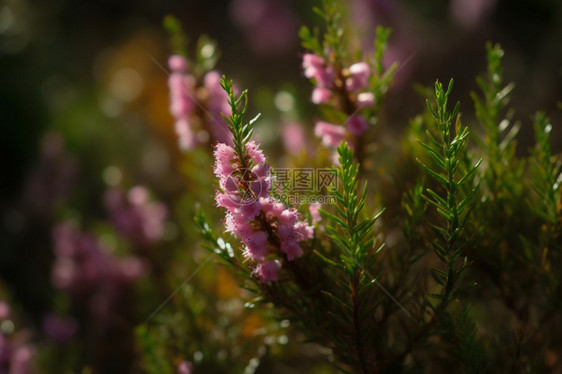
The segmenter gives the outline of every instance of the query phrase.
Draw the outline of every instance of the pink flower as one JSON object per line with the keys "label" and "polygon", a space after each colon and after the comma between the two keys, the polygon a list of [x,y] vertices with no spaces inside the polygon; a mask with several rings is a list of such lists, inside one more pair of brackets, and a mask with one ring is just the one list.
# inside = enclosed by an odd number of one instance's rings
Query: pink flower
{"label": "pink flower", "polygon": [[236,0],[231,2],[231,10],[233,21],[239,25],[245,33],[251,47],[258,53],[272,55],[281,55],[293,47],[296,40],[295,36],[298,29],[296,17],[289,2],[274,0]]}
{"label": "pink flower", "polygon": [[240,208],[241,200],[240,196],[233,194],[229,194],[221,193],[217,191],[216,194],[215,198],[217,205],[217,206],[225,208],[229,210],[229,212],[234,213],[236,209]]}
{"label": "pink flower", "polygon": [[270,260],[259,263],[256,269],[256,273],[259,275],[260,281],[264,283],[272,281],[278,281],[278,273],[281,268],[281,264],[277,261]]}
{"label": "pink flower", "polygon": [[177,374],[192,374],[193,368],[193,366],[191,362],[184,360],[178,365],[177,370]]}
{"label": "pink flower", "polygon": [[262,178],[265,179],[270,177],[270,165],[266,163],[260,163],[252,168],[251,170],[253,174],[255,174],[258,178]]}
{"label": "pink flower", "polygon": [[303,64],[304,74],[307,78],[311,78],[315,79],[317,87],[330,88],[333,84],[333,73],[330,69],[326,67],[324,59],[318,56],[313,54],[308,53],[303,55]]}
{"label": "pink flower", "polygon": [[227,124],[221,114],[223,114],[228,117],[231,113],[231,109],[228,103],[228,97],[226,93],[222,88],[220,84],[220,74],[214,70],[207,73],[204,78],[204,86],[208,95],[207,100],[208,118],[207,118],[211,132],[218,143],[232,144],[232,135],[229,130]]}
{"label": "pink flower", "polygon": [[216,176],[220,178],[223,176],[231,174],[233,172],[233,168],[230,162],[234,159],[235,152],[233,148],[223,143],[218,143],[215,148],[214,153],[215,161],[214,172]]}
{"label": "pink flower", "polygon": [[[269,165],[265,163],[266,158],[256,142],[252,141],[244,145],[245,154],[236,155],[232,147],[219,143],[215,148],[215,173],[219,179],[220,189],[216,194],[216,201],[217,205],[227,209],[225,228],[230,232],[238,236],[245,245],[243,254],[246,258],[251,259],[250,264],[258,262],[254,271],[259,277],[262,282],[276,280],[280,265],[274,262],[270,263],[264,261],[268,256],[279,255],[275,250],[274,246],[284,253],[289,261],[302,255],[303,251],[297,242],[303,240],[311,238],[313,234],[312,227],[304,222],[298,223],[299,216],[296,210],[291,208],[286,208],[284,204],[270,196],[270,192],[272,179]],[[233,177],[225,172],[244,170],[247,170],[240,176]],[[248,165],[242,166],[239,157],[249,160]],[[268,238],[272,235],[278,238]],[[267,248],[273,248],[270,253]]]}
{"label": "pink flower", "polygon": [[362,135],[367,129],[368,128],[368,124],[364,117],[359,115],[353,115],[346,121],[347,128],[353,135],[358,136]]}
{"label": "pink flower", "polygon": [[312,217],[312,223],[314,224],[321,221],[321,216],[319,210],[321,208],[321,204],[317,203],[313,203],[309,205],[309,211]]}
{"label": "pink flower", "polygon": [[282,242],[280,250],[285,253],[288,261],[291,261],[298,257],[302,256],[303,252],[297,241],[288,240],[283,242]]}
{"label": "pink flower", "polygon": [[327,88],[320,87],[316,87],[313,89],[311,101],[315,104],[321,104],[326,103],[329,101],[332,94],[331,90]]}
{"label": "pink flower", "polygon": [[323,69],[325,62],[323,58],[314,54],[308,53],[303,54],[303,60],[302,64],[304,71],[305,77],[310,78],[314,78],[315,74],[318,69]]}
{"label": "pink flower", "polygon": [[262,211],[267,214],[268,213],[272,212],[274,204],[276,203],[276,200],[271,197],[262,197],[258,200],[260,201]]}
{"label": "pink flower", "polygon": [[230,232],[238,236],[244,240],[252,234],[252,229],[249,224],[248,220],[242,215],[236,214],[232,214],[228,213],[226,217],[225,222],[225,226],[228,232]]}
{"label": "pink flower", "polygon": [[10,309],[9,305],[5,302],[4,301],[0,301],[0,322],[10,317]]}
{"label": "pink flower", "polygon": [[353,91],[359,90],[364,88],[368,85],[368,81],[370,73],[370,69],[369,65],[365,62],[360,62],[354,64],[349,67],[350,76],[346,80],[346,86],[348,90]]}
{"label": "pink flower", "polygon": [[450,5],[451,11],[456,20],[463,26],[470,29],[476,27],[482,21],[491,14],[496,6],[497,0],[453,0]]}
{"label": "pink flower", "polygon": [[169,77],[168,82],[170,90],[170,112],[177,120],[184,118],[191,114],[195,108],[195,104],[192,99],[192,95],[194,94],[195,84],[194,78],[190,76],[185,76],[180,73],[172,73]]}
{"label": "pink flower", "polygon": [[266,242],[267,244],[267,234],[262,231],[257,231],[251,235],[244,241],[246,245],[247,250],[246,254],[249,258],[260,261],[264,259],[267,253]]}
{"label": "pink flower", "polygon": [[35,355],[35,349],[28,345],[21,345],[15,347],[14,352],[11,359],[10,372],[12,374],[32,374],[32,362]]}
{"label": "pink flower", "polygon": [[278,227],[278,235],[282,242],[287,242],[294,241],[296,244],[297,238],[296,233],[293,227],[293,226],[285,224],[279,224]]}
{"label": "pink flower", "polygon": [[222,189],[226,192],[231,194],[239,191],[239,178],[231,175],[226,175],[228,176],[222,176],[219,181],[219,184]]}
{"label": "pink flower", "polygon": [[188,68],[188,63],[186,59],[182,56],[178,55],[173,55],[169,57],[168,64],[169,68],[173,71],[182,72],[187,72]]}
{"label": "pink flower", "polygon": [[105,204],[110,216],[111,221],[117,231],[131,240],[136,244],[140,246],[145,246],[153,244],[161,238],[164,232],[164,223],[167,213],[166,207],[162,203],[150,201],[148,190],[141,186],[135,186],[129,190],[127,194],[119,189],[115,188],[108,189],[105,195]]}
{"label": "pink flower", "polygon": [[245,146],[250,157],[255,164],[259,164],[264,162],[267,160],[266,159],[263,153],[264,152],[259,149],[259,145],[254,141],[250,141],[250,142],[245,145]]}
{"label": "pink flower", "polygon": [[126,257],[128,258],[121,259],[118,264],[119,270],[119,275],[127,282],[131,282],[147,274],[148,270],[148,267],[145,261],[135,257]]}
{"label": "pink flower", "polygon": [[341,126],[328,123],[326,122],[320,121],[315,124],[315,134],[322,138],[322,143],[326,146],[331,147],[335,147],[339,145],[341,141],[345,139],[346,132],[345,128]]}
{"label": "pink flower", "polygon": [[250,221],[254,220],[255,217],[259,215],[261,206],[260,205],[259,201],[251,201],[253,202],[243,204],[238,208],[236,209],[236,213],[239,213],[243,215],[246,219]]}
{"label": "pink flower", "polygon": [[313,227],[308,225],[305,221],[300,221],[296,223],[293,227],[297,235],[296,234],[297,241],[302,241],[311,239],[315,236],[314,235]]}
{"label": "pink flower", "polygon": [[197,139],[191,128],[190,124],[187,118],[183,118],[175,122],[177,123],[174,125],[176,133],[178,136],[178,143],[179,147],[183,150],[187,150],[191,149],[197,145]]}
{"label": "pink flower", "polygon": [[282,132],[282,136],[285,147],[288,153],[293,154],[297,154],[302,151],[305,147],[305,135],[302,126],[294,123],[289,123],[283,127]]}
{"label": "pink flower", "polygon": [[271,179],[269,176],[268,178],[264,178],[257,181],[256,182],[252,182],[250,187],[255,196],[259,198],[260,197],[265,197],[269,196],[269,194],[271,187]]}
{"label": "pink flower", "polygon": [[298,220],[298,216],[297,212],[293,209],[285,209],[278,217],[279,222],[285,224],[291,224],[297,221]]}

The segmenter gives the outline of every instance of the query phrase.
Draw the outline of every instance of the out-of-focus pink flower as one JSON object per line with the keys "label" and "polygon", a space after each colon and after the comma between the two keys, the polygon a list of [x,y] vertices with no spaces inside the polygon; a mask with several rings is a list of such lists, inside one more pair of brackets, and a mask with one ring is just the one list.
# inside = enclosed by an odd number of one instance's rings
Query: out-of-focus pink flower
{"label": "out-of-focus pink flower", "polygon": [[302,65],[304,70],[304,75],[308,78],[315,79],[317,87],[325,88],[329,88],[333,86],[333,78],[334,72],[328,67],[327,67],[323,58],[319,56],[309,53],[303,54],[303,61]]}
{"label": "out-of-focus pink flower", "polygon": [[182,56],[178,55],[171,55],[168,61],[169,68],[173,71],[182,72],[187,72],[188,68],[188,63],[186,59]]}
{"label": "out-of-focus pink flower", "polygon": [[[31,345],[26,343],[26,333],[23,331],[18,331],[13,334],[7,335],[4,332],[0,331],[0,373],[13,374],[30,374],[34,373],[33,368],[33,362],[35,355],[35,348]],[[4,313],[9,315],[10,307],[4,301],[0,301],[0,305],[3,305]]]}
{"label": "out-of-focus pink flower", "polygon": [[326,88],[320,87],[315,87],[313,90],[311,99],[313,103],[317,104],[321,104],[326,103],[330,100],[332,94],[331,90]]}
{"label": "out-of-focus pink flower", "polygon": [[164,223],[167,213],[167,209],[162,203],[150,201],[148,191],[145,187],[139,186],[135,186],[129,190],[125,197],[124,192],[117,188],[112,188],[107,191],[105,197],[105,204],[110,216],[111,221],[118,232],[131,240],[136,244],[143,247],[151,245],[157,241],[162,237],[164,230]]}
{"label": "out-of-focus pink flower", "polygon": [[359,115],[354,115],[349,118],[348,119],[346,123],[347,128],[353,135],[358,136],[362,135],[368,128],[368,124],[366,120],[363,116]]}
{"label": "out-of-focus pink flower", "polygon": [[312,223],[314,224],[321,221],[321,216],[319,211],[321,207],[321,204],[317,203],[313,203],[309,205],[309,211],[312,217]]}
{"label": "out-of-focus pink flower", "polygon": [[80,232],[71,221],[57,225],[53,232],[55,261],[52,272],[52,282],[55,287],[68,293],[75,302],[84,306],[100,320],[104,320],[110,316],[115,305],[119,302],[124,287],[143,273],[137,269],[131,272],[131,266],[127,265],[128,260],[118,259],[103,248],[95,236]]}
{"label": "out-of-focus pink flower", "polygon": [[263,283],[274,281],[278,281],[278,273],[281,268],[281,264],[277,261],[273,260],[270,260],[259,263],[256,269],[256,272]]}
{"label": "out-of-focus pink flower", "polygon": [[177,374],[192,374],[193,366],[191,362],[185,360],[181,362],[180,363],[177,368]]}
{"label": "out-of-focus pink flower", "polygon": [[196,146],[198,142],[196,136],[193,132],[187,118],[183,118],[175,122],[175,125],[174,125],[176,133],[178,136],[178,143],[180,148],[184,150],[191,149]]}
{"label": "out-of-focus pink flower", "polygon": [[216,142],[220,143],[231,144],[232,142],[232,136],[222,115],[223,114],[228,117],[231,113],[231,109],[228,103],[228,97],[226,93],[222,88],[220,84],[221,77],[218,71],[213,70],[204,75],[204,87],[207,95],[206,108],[208,111],[206,120],[207,120],[212,134]]}
{"label": "out-of-focus pink flower", "polygon": [[2,321],[9,318],[10,314],[10,308],[8,304],[4,301],[1,301],[0,299],[0,321]]}
{"label": "out-of-focus pink flower", "polygon": [[33,359],[35,355],[35,350],[32,346],[28,345],[19,345],[14,348],[12,358],[11,356],[10,374],[33,374]]}
{"label": "out-of-focus pink flower", "polygon": [[492,13],[496,5],[496,0],[452,0],[450,7],[451,12],[455,19],[463,26],[470,29],[474,28],[486,17]]}
{"label": "out-of-focus pink flower", "polygon": [[303,56],[303,61],[302,63],[304,71],[304,75],[308,78],[314,78],[318,69],[324,69],[325,63],[324,59],[317,55],[310,53],[305,53]]}
{"label": "out-of-focus pink flower", "polygon": [[370,69],[369,65],[365,62],[361,62],[353,64],[349,67],[349,71],[350,75],[346,80],[346,85],[347,89],[351,91],[355,91],[363,89],[368,86],[368,81],[370,73]]}
{"label": "out-of-focus pink flower", "polygon": [[288,153],[293,154],[297,154],[301,152],[306,147],[305,136],[303,128],[299,124],[293,123],[288,123],[282,127],[282,136],[283,142]]}
{"label": "out-of-focus pink flower", "polygon": [[136,257],[131,256],[122,259],[118,262],[119,270],[122,278],[127,282],[132,282],[148,273],[148,267],[147,263],[143,260]]}
{"label": "out-of-focus pink flower", "polygon": [[195,85],[195,79],[191,76],[183,74],[179,72],[173,72],[169,77],[168,81],[170,92],[170,111],[177,120],[187,117],[195,108],[195,103],[193,100]]}
{"label": "out-of-focus pink flower", "polygon": [[48,314],[43,320],[43,330],[48,339],[56,343],[63,343],[71,339],[76,333],[78,329],[78,325],[76,320],[74,318],[70,317],[63,318],[53,314]]}
{"label": "out-of-focus pink flower", "polygon": [[[231,144],[232,137],[226,123],[221,114],[229,116],[230,112],[226,94],[220,85],[220,74],[216,71],[209,71],[204,75],[202,85],[197,83],[196,78],[189,73],[189,62],[181,56],[174,55],[169,58],[168,62],[171,72],[168,81],[170,93],[170,112],[175,120],[175,127],[180,148],[185,150],[192,149],[207,138],[210,132],[216,142]],[[202,114],[203,118],[194,118]],[[196,111],[199,106],[202,111]]]}
{"label": "out-of-focus pink flower", "polygon": [[326,122],[320,121],[315,124],[315,135],[322,138],[322,142],[325,146],[330,147],[335,147],[339,145],[341,141],[345,140],[346,132],[345,127],[328,123]]}
{"label": "out-of-focus pink flower", "polygon": [[266,55],[280,54],[287,51],[298,43],[296,38],[298,26],[295,15],[288,5],[288,2],[272,0],[236,0],[231,3],[231,14],[234,22],[243,29],[252,49],[259,54]]}

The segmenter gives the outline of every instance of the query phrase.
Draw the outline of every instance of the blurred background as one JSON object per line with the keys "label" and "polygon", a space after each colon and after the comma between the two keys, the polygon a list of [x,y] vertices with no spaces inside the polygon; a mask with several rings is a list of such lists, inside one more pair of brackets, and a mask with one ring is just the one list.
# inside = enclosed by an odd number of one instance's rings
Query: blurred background
{"label": "blurred background", "polygon": [[[257,132],[268,154],[282,155],[281,125],[299,121],[311,136],[314,119],[319,116],[310,102],[311,86],[302,74],[300,60],[303,52],[297,35],[300,25],[319,25],[322,21],[310,10],[318,2],[290,0],[97,1],[93,2],[6,0],[0,2],[0,173],[0,300],[10,307],[11,325],[0,324],[1,331],[13,334],[14,346],[25,347],[43,372],[55,372],[61,367],[78,370],[88,364],[97,372],[132,372],[138,370],[139,343],[134,343],[134,327],[145,320],[178,284],[205,258],[197,247],[191,222],[195,201],[210,207],[211,165],[204,151],[185,156],[178,148],[169,107],[166,63],[171,50],[162,20],[169,13],[181,20],[191,48],[202,33],[217,41],[222,56],[216,68],[250,91],[251,113],[263,112]],[[352,0],[346,14],[369,50],[377,24],[393,28],[387,53],[387,64],[397,61],[401,64],[386,102],[384,130],[399,135],[411,117],[423,110],[423,100],[414,87],[455,78],[455,98],[459,99],[466,124],[474,115],[468,92],[478,90],[474,78],[485,70],[485,41],[499,42],[506,52],[504,60],[505,80],[517,82],[511,105],[523,126],[518,151],[525,153],[532,144],[530,116],[540,108],[552,118],[555,152],[562,148],[562,3],[557,0],[524,1],[520,0]],[[86,291],[72,289],[64,260],[66,239],[78,246],[101,246],[111,258],[98,261],[108,270],[119,259],[114,283],[101,288],[94,275]],[[201,275],[201,287],[215,290],[213,301],[239,297],[238,290],[223,287],[234,279],[218,282],[211,264]],[[177,366],[192,348],[186,343],[170,349],[169,363]],[[122,228],[132,215],[145,226]],[[251,314],[244,323],[262,325]],[[228,315],[221,307],[213,308],[217,316]],[[237,326],[241,311],[229,323]],[[174,306],[167,317],[174,317]],[[191,294],[180,297],[198,299]]]}

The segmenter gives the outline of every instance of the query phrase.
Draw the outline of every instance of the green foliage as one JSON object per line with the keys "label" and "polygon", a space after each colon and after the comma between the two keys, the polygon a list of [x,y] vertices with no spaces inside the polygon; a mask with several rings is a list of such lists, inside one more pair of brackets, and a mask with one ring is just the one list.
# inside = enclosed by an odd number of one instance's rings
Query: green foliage
{"label": "green foliage", "polygon": [[330,237],[343,250],[342,262],[347,272],[352,275],[366,258],[369,248],[373,247],[375,240],[372,233],[375,222],[382,212],[373,218],[362,220],[360,215],[366,203],[367,191],[366,182],[361,193],[358,193],[358,183],[359,165],[353,163],[353,152],[346,143],[342,143],[338,148],[340,166],[337,173],[338,178],[342,185],[342,192],[338,191],[334,185],[329,190],[337,198],[337,204],[335,208],[337,216],[324,211],[320,213],[332,221],[335,226],[326,226],[326,231]]}
{"label": "green foliage", "polygon": [[196,44],[196,48],[192,62],[188,50],[189,38],[185,33],[179,20],[171,15],[167,15],[162,22],[169,35],[170,41],[170,49],[176,54],[184,57],[188,61],[194,65],[190,67],[190,71],[197,77],[202,77],[205,73],[214,69],[220,58],[221,54],[216,41],[212,40],[209,36],[204,34],[199,37]]}
{"label": "green foliage", "polygon": [[503,85],[503,71],[501,65],[501,59],[505,53],[500,46],[486,43],[487,55],[487,74],[477,78],[477,83],[482,93],[483,99],[471,91],[471,96],[474,103],[475,113],[484,131],[483,137],[474,136],[476,140],[485,153],[486,160],[488,165],[483,172],[483,178],[486,190],[485,199],[500,200],[499,205],[504,201],[508,204],[521,197],[521,187],[516,185],[517,179],[521,178],[523,163],[517,162],[515,158],[516,145],[514,141],[521,127],[520,123],[511,124],[514,112],[509,110],[504,118],[501,117],[510,99],[510,95],[516,85],[512,83]]}
{"label": "green foliage", "polygon": [[344,29],[342,23],[342,17],[341,8],[338,4],[338,0],[322,0],[322,8],[314,7],[313,11],[325,21],[325,31],[323,35],[322,42],[319,41],[319,30],[313,32],[305,26],[302,26],[299,35],[302,41],[302,46],[306,49],[313,51],[316,55],[323,56],[328,50],[330,55],[326,59],[339,64],[348,55],[347,41],[344,34]]}
{"label": "green foliage", "polygon": [[168,15],[164,17],[163,24],[169,35],[170,41],[170,45],[171,49],[174,53],[182,56],[188,58],[187,46],[188,42],[188,38],[183,29],[181,23],[177,18],[172,15]]}
{"label": "green foliage", "polygon": [[[427,106],[435,121],[433,131],[427,131],[429,143],[420,142],[435,163],[435,168],[430,167],[419,161],[424,170],[441,186],[443,192],[439,194],[428,187],[422,196],[426,202],[433,206],[441,217],[441,222],[437,224],[428,223],[438,237],[430,242],[434,252],[445,265],[446,269],[431,268],[431,272],[436,282],[443,287],[441,294],[432,294],[441,301],[440,307],[444,308],[456,297],[459,290],[455,288],[455,284],[466,267],[466,260],[462,265],[458,265],[457,261],[471,241],[463,238],[465,224],[472,206],[472,200],[479,186],[470,186],[468,194],[463,197],[462,192],[466,184],[472,183],[472,177],[482,160],[477,161],[476,165],[465,170],[462,166],[460,158],[467,145],[469,130],[462,125],[458,116],[459,106],[458,101],[452,112],[448,111],[447,104],[453,85],[452,78],[445,92],[441,83],[437,81],[435,85],[435,110],[427,99]],[[456,121],[454,130],[453,121]]]}
{"label": "green foliage", "polygon": [[388,90],[390,84],[394,77],[399,65],[396,61],[390,67],[385,70],[383,63],[383,58],[388,44],[388,40],[392,31],[388,28],[378,26],[376,30],[375,46],[375,50],[372,63],[371,63],[374,68],[374,73],[371,78],[371,91],[374,94],[376,105],[379,105],[382,99]]}
{"label": "green foliage", "polygon": [[[550,149],[550,120],[540,111],[534,118],[536,145],[529,158],[518,157],[515,140],[521,126],[514,118],[514,111],[507,108],[514,85],[504,83],[501,46],[487,43],[487,72],[476,79],[480,94],[472,93],[476,126],[470,129],[461,122],[459,102],[450,108],[453,80],[445,87],[437,80],[432,92],[422,91],[427,98],[425,113],[412,120],[403,144],[409,159],[399,159],[391,166],[403,180],[396,184],[395,199],[387,202],[378,187],[384,185],[377,174],[364,172],[361,165],[375,161],[365,151],[366,139],[350,137],[351,147],[343,141],[338,148],[337,185],[330,186],[329,191],[336,203],[320,210],[323,219],[315,228],[314,239],[303,245],[304,256],[294,261],[283,261],[283,274],[277,282],[259,283],[241,254],[213,229],[199,208],[195,215],[195,223],[204,241],[202,247],[222,258],[221,262],[237,275],[245,294],[245,306],[251,310],[268,311],[276,318],[289,320],[301,338],[329,348],[336,368],[346,373],[443,372],[484,373],[545,371],[548,366],[540,347],[560,346],[544,329],[560,323],[558,316],[560,281],[554,270],[560,268],[561,214],[560,191],[561,165]],[[324,32],[303,27],[300,32],[303,47],[323,58],[335,75],[332,105],[322,105],[321,110],[333,123],[344,123],[347,117],[360,111],[373,122],[398,65],[385,70],[382,62],[390,33],[389,29],[379,27],[376,32],[374,54],[365,60],[372,66],[368,90],[376,95],[373,108],[359,108],[352,93],[345,89],[346,69],[361,52],[353,53],[336,0],[327,0],[315,12],[326,21]],[[233,135],[233,146],[243,168],[248,168],[245,145],[253,136],[253,121],[243,122],[248,103],[247,90],[236,96],[232,82],[223,77],[221,84],[227,95],[232,114],[225,118]],[[369,215],[382,200],[396,216]],[[414,156],[425,175],[411,173]],[[499,307],[490,310],[490,299]],[[384,242],[393,243],[383,252]],[[509,323],[517,319],[516,327]]]}
{"label": "green foliage", "polygon": [[534,118],[534,125],[533,123],[536,144],[532,152],[530,165],[534,183],[533,182],[532,187],[538,197],[537,201],[532,203],[532,210],[547,223],[554,224],[559,220],[560,182],[562,181],[561,161],[553,158],[550,145],[550,135],[552,128],[549,118],[542,112],[537,112]]}
{"label": "green foliage", "polygon": [[452,326],[450,326],[453,332],[456,343],[453,347],[453,354],[458,357],[463,373],[469,374],[484,373],[489,372],[486,365],[484,352],[476,337],[477,329],[476,325],[470,314],[468,307],[464,307],[461,311],[452,315],[451,322]]}
{"label": "green foliage", "polygon": [[253,119],[247,123],[243,121],[248,107],[247,90],[244,90],[237,98],[233,88],[233,84],[231,80],[227,80],[224,75],[220,82],[222,87],[228,95],[228,103],[231,108],[231,113],[229,117],[222,114],[223,118],[227,121],[230,130],[233,136],[233,145],[239,159],[245,169],[247,169],[247,165],[245,144],[249,142],[253,133],[252,124],[259,118],[259,114]]}

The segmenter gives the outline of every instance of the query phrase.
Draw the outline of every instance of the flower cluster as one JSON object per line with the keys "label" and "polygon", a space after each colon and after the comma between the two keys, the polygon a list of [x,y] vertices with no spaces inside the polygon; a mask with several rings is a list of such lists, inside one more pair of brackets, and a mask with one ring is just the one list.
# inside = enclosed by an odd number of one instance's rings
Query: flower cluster
{"label": "flower cluster", "polygon": [[220,85],[220,75],[216,70],[209,71],[200,79],[190,73],[190,67],[188,61],[181,55],[172,55],[169,59],[168,64],[171,71],[168,81],[170,92],[170,112],[175,120],[175,129],[179,139],[180,148],[186,150],[191,149],[202,143],[206,143],[211,135],[214,141],[231,144],[231,137],[226,123],[220,113],[230,114],[230,108],[227,103],[227,97]]}
{"label": "flower cluster", "polygon": [[353,64],[347,68],[341,69],[327,62],[324,58],[312,53],[306,53],[303,57],[303,63],[304,75],[314,81],[315,85],[312,95],[312,101],[316,104],[329,104],[339,105],[344,112],[349,116],[346,122],[346,128],[341,126],[321,121],[316,124],[315,134],[321,138],[324,146],[335,147],[348,136],[348,132],[357,137],[362,135],[368,129],[368,121],[358,112],[363,108],[372,107],[376,101],[373,93],[367,91],[371,70],[369,64],[365,62],[360,62]]}
{"label": "flower cluster", "polygon": [[107,191],[105,197],[105,204],[110,216],[111,221],[118,232],[131,240],[139,246],[144,247],[152,244],[157,241],[162,237],[164,230],[164,222],[167,212],[166,208],[162,203],[150,201],[147,189],[141,186],[135,186],[129,190],[126,195],[122,190],[116,188],[112,188]]}
{"label": "flower cluster", "polygon": [[10,306],[4,301],[0,300],[0,330],[0,373],[19,374],[31,374],[33,372],[33,361],[35,354],[35,349],[27,343],[26,335],[19,331],[14,333],[13,328],[13,324],[10,320]]}
{"label": "flower cluster", "polygon": [[221,143],[216,146],[214,154],[216,159],[214,171],[219,180],[220,190],[216,194],[217,205],[228,210],[225,222],[226,229],[240,238],[245,245],[244,256],[251,262],[256,264],[254,272],[262,282],[276,281],[281,267],[280,255],[283,253],[288,262],[301,256],[303,252],[299,242],[313,238],[313,228],[303,221],[299,221],[299,215],[295,209],[288,208],[281,202],[270,196],[272,181],[269,164],[265,163],[266,159],[255,140],[244,145],[243,159],[239,158],[233,147]]}
{"label": "flower cluster", "polygon": [[145,273],[146,267],[143,261],[135,257],[130,257],[119,259],[114,256],[103,248],[95,236],[80,232],[72,223],[66,222],[54,228],[54,252],[56,257],[52,273],[52,281],[55,287],[69,293],[74,300],[85,305],[93,314],[99,317],[105,317],[110,315],[113,304],[118,302],[124,285],[135,280]]}

